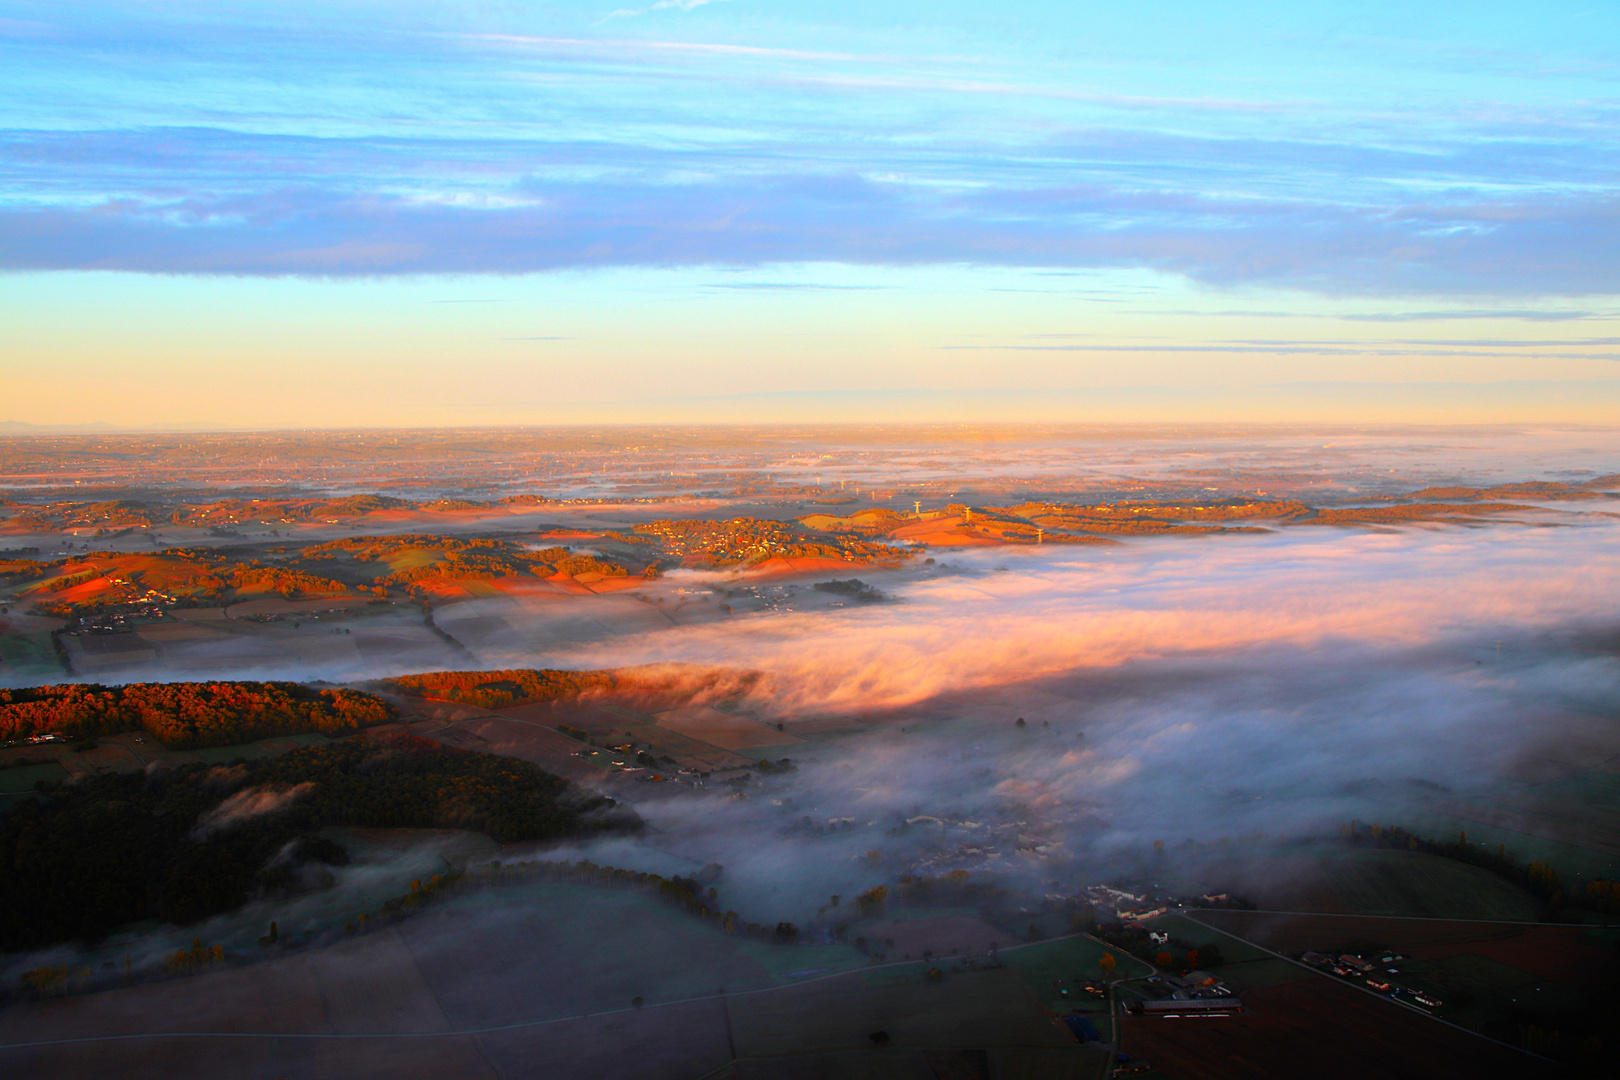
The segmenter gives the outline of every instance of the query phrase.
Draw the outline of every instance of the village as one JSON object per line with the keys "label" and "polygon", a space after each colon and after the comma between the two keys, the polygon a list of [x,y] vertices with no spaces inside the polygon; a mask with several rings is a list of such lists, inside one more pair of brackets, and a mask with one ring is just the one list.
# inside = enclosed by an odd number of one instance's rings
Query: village
{"label": "village", "polygon": [[1362,953],[1304,951],[1297,956],[1300,962],[1400,1002],[1413,1004],[1425,1010],[1439,1009],[1444,1003],[1432,990],[1411,983],[1398,965],[1411,958],[1406,955],[1392,950],[1365,949]]}

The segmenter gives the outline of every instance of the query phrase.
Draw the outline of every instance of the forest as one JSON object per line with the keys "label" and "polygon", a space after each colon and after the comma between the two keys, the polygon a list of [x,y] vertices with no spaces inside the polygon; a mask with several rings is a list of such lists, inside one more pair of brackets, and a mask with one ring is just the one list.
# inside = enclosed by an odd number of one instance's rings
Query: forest
{"label": "forest", "polygon": [[71,940],[94,941],[123,924],[149,919],[186,925],[236,908],[255,897],[320,887],[332,880],[321,868],[348,860],[342,847],[316,834],[327,827],[452,828],[483,832],[504,843],[640,830],[641,822],[632,811],[526,762],[451,748],[430,741],[396,734],[352,738],[266,760],[221,766],[191,765],[148,773],[112,773],[44,788],[0,822],[0,951],[33,947]]}
{"label": "forest", "polygon": [[741,517],[725,521],[695,520],[661,520],[634,526],[634,533],[660,538],[666,552],[688,567],[715,568],[753,565],[771,558],[829,558],[863,562],[902,557],[909,553],[888,545],[843,534],[816,535],[797,523]]}
{"label": "forest", "polygon": [[182,505],[171,510],[167,518],[171,524],[186,527],[227,526],[250,523],[263,524],[288,524],[301,521],[359,517],[372,512],[412,507],[411,502],[393,497],[370,494],[324,499],[282,500],[256,500],[224,499],[205,503]]}
{"label": "forest", "polygon": [[592,556],[574,555],[561,546],[533,551],[513,541],[498,539],[467,539],[421,534],[400,535],[337,540],[304,548],[299,557],[307,563],[340,568],[330,571],[378,587],[397,586],[412,591],[412,587],[432,579],[483,580],[519,576],[545,577],[593,572],[606,576],[626,576],[626,568]]}
{"label": "forest", "polygon": [[386,690],[415,697],[427,697],[464,703],[492,709],[528,702],[554,700],[594,691],[612,690],[624,686],[627,680],[619,673],[611,670],[587,671],[517,669],[484,671],[441,671],[402,676],[380,681],[377,685]]}
{"label": "forest", "polygon": [[664,707],[746,693],[759,682],[759,673],[740,669],[681,664],[594,670],[517,669],[480,671],[435,671],[379,680],[372,686],[381,692],[459,702],[495,710],[519,704],[556,701],[587,695],[613,693],[621,704],[641,699],[636,708]]}
{"label": "forest", "polygon": [[170,749],[195,749],[239,744],[269,737],[316,732],[331,736],[344,735],[395,719],[398,711],[375,695],[347,689],[316,689],[294,682],[231,681],[227,682],[130,683],[118,686],[71,684],[0,690],[0,740],[15,740],[52,732],[75,738],[144,729]]}

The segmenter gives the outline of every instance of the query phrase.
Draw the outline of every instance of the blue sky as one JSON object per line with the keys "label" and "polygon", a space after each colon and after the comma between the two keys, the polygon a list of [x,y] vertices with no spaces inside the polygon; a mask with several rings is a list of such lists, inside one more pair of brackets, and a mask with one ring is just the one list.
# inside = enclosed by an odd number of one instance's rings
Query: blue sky
{"label": "blue sky", "polygon": [[[1105,417],[1128,397],[1138,418],[1242,418],[1243,388],[1265,388],[1277,410],[1344,419],[1333,386],[1396,386],[1380,419],[1601,419],[1620,371],[1620,7],[1595,4],[789,3],[753,0],[659,3],[147,3],[0,3],[0,364],[14,390],[0,420],[250,425],[750,418],[767,398],[792,418],[836,418],[874,389],[905,418],[941,419],[945,399],[993,389],[1025,392],[1008,415]],[[1446,408],[1448,384],[1500,405]],[[1202,388],[1225,404],[1205,417],[1187,409]],[[64,399],[64,374],[84,389]]]}

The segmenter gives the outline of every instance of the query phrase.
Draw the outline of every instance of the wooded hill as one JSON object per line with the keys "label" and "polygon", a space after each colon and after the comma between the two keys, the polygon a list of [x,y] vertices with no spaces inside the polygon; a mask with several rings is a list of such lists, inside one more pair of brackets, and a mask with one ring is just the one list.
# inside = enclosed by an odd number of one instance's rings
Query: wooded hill
{"label": "wooded hill", "polygon": [[477,671],[439,671],[400,676],[371,683],[377,690],[413,697],[453,701],[491,709],[605,693],[662,700],[671,703],[743,694],[758,682],[758,673],[732,669],[687,665],[661,665],[649,667],[575,671],[548,669],[516,669]]}
{"label": "wooded hill", "polygon": [[575,555],[562,546],[533,550],[512,540],[449,537],[426,534],[400,535],[343,539],[300,548],[283,543],[247,549],[171,548],[148,554],[90,552],[49,562],[23,558],[0,559],[0,585],[16,585],[16,600],[30,603],[36,613],[68,618],[78,614],[137,605],[161,593],[162,602],[189,606],[232,603],[274,595],[293,600],[362,595],[376,597],[430,595],[434,583],[595,573],[605,577],[625,577],[626,567],[591,555]]}
{"label": "wooded hill", "polygon": [[398,712],[387,702],[371,694],[347,689],[314,689],[295,682],[232,681],[228,682],[131,683],[119,686],[71,684],[0,690],[0,741],[56,732],[68,737],[97,736],[144,728],[169,749],[195,749],[238,744],[274,736],[317,732],[334,737],[393,720]]}
{"label": "wooded hill", "polygon": [[492,709],[528,702],[556,700],[589,692],[616,689],[625,681],[618,672],[610,670],[576,671],[541,669],[515,669],[483,671],[443,671],[407,675],[379,681],[376,685],[383,689],[410,696],[459,702]]}
{"label": "wooded hill", "polygon": [[610,799],[586,792],[524,761],[460,750],[404,735],[362,736],[229,767],[194,765],[148,773],[105,774],[47,788],[0,821],[0,951],[73,940],[94,941],[120,925],[151,918],[186,925],[236,908],[254,897],[317,887],[330,881],[315,864],[346,862],[344,849],[315,833],[330,826],[464,829],[482,832],[501,842],[538,841],[640,829],[640,818]]}
{"label": "wooded hill", "polygon": [[452,580],[485,580],[507,577],[573,575],[592,572],[607,576],[626,576],[625,567],[589,555],[575,555],[562,546],[533,550],[511,540],[475,538],[469,539],[423,534],[403,534],[390,536],[349,538],[306,547],[298,554],[304,569],[327,573],[370,587],[410,587],[437,578]]}
{"label": "wooded hill", "polygon": [[865,563],[881,560],[900,560],[911,553],[900,548],[846,534],[819,532],[800,523],[740,517],[722,521],[700,520],[663,520],[634,525],[635,534],[658,538],[667,556],[684,566],[708,569],[752,565],[774,558],[826,558]]}

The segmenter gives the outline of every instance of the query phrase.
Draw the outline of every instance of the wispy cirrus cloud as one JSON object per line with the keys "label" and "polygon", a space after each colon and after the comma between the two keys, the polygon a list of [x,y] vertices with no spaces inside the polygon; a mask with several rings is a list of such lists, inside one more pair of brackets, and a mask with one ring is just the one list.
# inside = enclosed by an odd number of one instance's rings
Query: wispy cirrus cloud
{"label": "wispy cirrus cloud", "polygon": [[596,266],[762,265],[813,262],[883,265],[973,264],[1155,269],[1218,285],[1266,283],[1340,294],[1497,294],[1518,296],[1620,292],[1620,217],[1611,198],[1411,204],[1395,212],[1298,200],[1211,199],[1184,192],[1151,193],[1100,186],[1083,189],[980,188],[973,190],[836,175],[725,176],[688,182],[639,177],[578,181],[528,178],[508,205],[471,205],[305,184],[209,196],[151,191],[85,202],[0,206],[0,267],[8,269],[113,269],[165,273],[351,276],[472,272],[521,273]]}
{"label": "wispy cirrus cloud", "polygon": [[[1433,342],[1377,342],[1349,343],[1302,340],[1293,342],[1230,342],[1188,345],[1168,341],[1148,344],[1123,342],[1109,343],[1036,344],[1012,343],[990,344],[947,344],[936,347],[944,351],[1013,352],[1191,354],[1225,354],[1285,356],[1502,358],[1503,350],[1531,348],[1562,359],[1620,361],[1620,351],[1602,352],[1571,352],[1571,346],[1580,346],[1581,342],[1520,343],[1509,341],[1484,341],[1477,343]],[[1475,348],[1458,348],[1458,344],[1476,344]]]}
{"label": "wispy cirrus cloud", "polygon": [[[1339,295],[1495,297],[1468,305],[1480,318],[1565,319],[1528,302],[1532,297],[1620,292],[1620,191],[1613,178],[1615,107],[1600,93],[1437,92],[1391,105],[1393,88],[1319,80],[1286,48],[1290,77],[1274,76],[1246,50],[1271,47],[1250,31],[1202,49],[1224,24],[1167,31],[1202,48],[1175,65],[1160,56],[1164,26],[1112,29],[1132,50],[1093,49],[1086,64],[1030,41],[961,28],[902,35],[880,15],[860,28],[823,22],[781,24],[746,5],[725,5],[725,21],[705,16],[702,40],[636,36],[643,22],[596,34],[587,15],[454,14],[414,5],[385,27],[364,4],[224,11],[186,22],[122,0],[98,0],[85,11],[20,0],[17,21],[65,26],[48,50],[19,44],[4,50],[12,128],[0,132],[0,268],[111,269],[158,273],[352,276],[467,272],[524,273],[595,266],[763,265],[812,262],[1153,270],[1219,286],[1261,283]],[[1494,52],[1443,51],[1447,77],[1547,66],[1517,38]],[[1334,316],[1353,322],[1422,321],[1431,304],[1395,311]],[[659,0],[609,15],[695,12],[706,0]],[[1368,74],[1383,61],[1371,51],[1352,69]],[[153,54],[174,58],[155,75]],[[1422,60],[1407,41],[1402,63]]]}
{"label": "wispy cirrus cloud", "polygon": [[482,43],[513,49],[542,50],[564,50],[591,54],[644,52],[825,61],[883,63],[889,58],[878,56],[864,56],[852,53],[820,51],[730,43],[616,38],[612,39],[483,33],[458,35],[461,40]]}
{"label": "wispy cirrus cloud", "polygon": [[750,282],[728,283],[704,283],[703,288],[748,291],[865,291],[882,290],[887,286],[815,283],[811,282]]}
{"label": "wispy cirrus cloud", "polygon": [[686,12],[724,0],[656,0],[656,2],[644,7],[613,10],[599,21],[606,22],[614,19],[627,18],[658,11],[668,10]]}
{"label": "wispy cirrus cloud", "polygon": [[1588,311],[1571,311],[1503,308],[1499,309],[1431,310],[1403,312],[1347,313],[1332,316],[1341,320],[1357,322],[1389,323],[1466,320],[1514,320],[1540,322],[1582,321],[1597,318],[1615,317],[1611,314]]}

